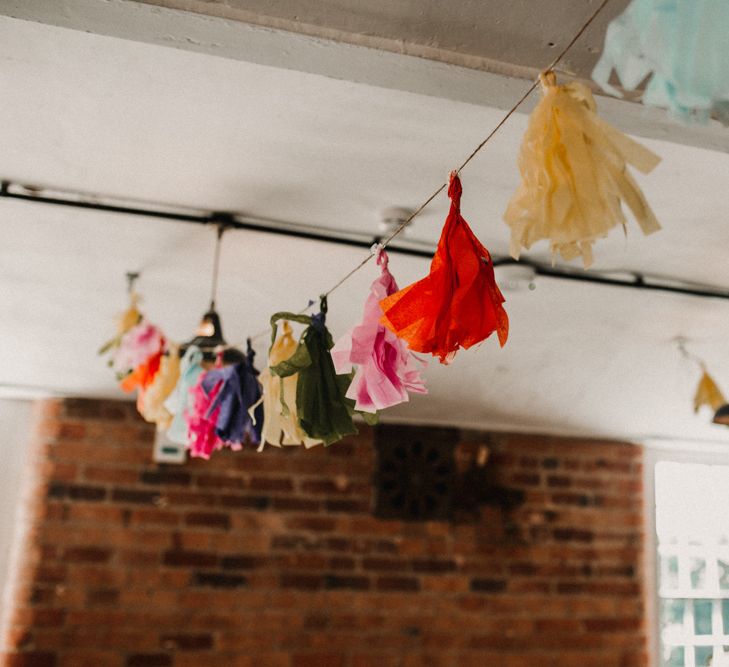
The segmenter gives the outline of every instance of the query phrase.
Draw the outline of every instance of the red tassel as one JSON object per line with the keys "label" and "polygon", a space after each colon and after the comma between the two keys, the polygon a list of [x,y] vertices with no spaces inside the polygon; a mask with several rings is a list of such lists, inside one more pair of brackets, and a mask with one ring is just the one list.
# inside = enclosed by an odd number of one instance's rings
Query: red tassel
{"label": "red tassel", "polygon": [[429,275],[379,302],[384,312],[382,322],[398,336],[406,340],[411,350],[431,354],[440,358],[441,363],[449,363],[459,348],[466,349],[484,340],[496,330],[501,346],[505,345],[508,335],[508,317],[503,307],[504,299],[495,281],[494,271],[489,252],[478,240],[460,213],[461,183],[456,172],[452,172],[448,193],[451,205],[431,266]]}

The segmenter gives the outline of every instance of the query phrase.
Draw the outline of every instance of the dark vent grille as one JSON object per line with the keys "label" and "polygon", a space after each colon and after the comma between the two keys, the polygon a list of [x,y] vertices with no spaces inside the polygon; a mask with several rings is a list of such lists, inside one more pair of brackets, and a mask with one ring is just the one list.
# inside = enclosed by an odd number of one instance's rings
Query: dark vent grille
{"label": "dark vent grille", "polygon": [[391,427],[383,425],[377,428],[376,444],[378,455],[378,464],[375,476],[376,498],[375,515],[382,518],[399,519],[409,521],[448,520],[452,514],[452,503],[456,469],[454,453],[457,436],[457,431],[450,429]]}

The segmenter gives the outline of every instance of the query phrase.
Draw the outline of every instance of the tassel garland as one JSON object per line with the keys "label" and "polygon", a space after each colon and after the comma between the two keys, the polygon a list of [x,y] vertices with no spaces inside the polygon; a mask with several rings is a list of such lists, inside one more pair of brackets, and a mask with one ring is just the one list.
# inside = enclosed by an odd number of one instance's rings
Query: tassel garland
{"label": "tassel garland", "polygon": [[[318,315],[277,312],[271,318],[272,335],[266,369],[258,374],[250,339],[245,357],[222,343],[215,367],[205,370],[201,348],[189,344],[181,361],[178,348],[139,313],[137,295],[130,291],[130,305],[117,324],[117,335],[102,347],[124,391],[136,390],[139,413],[175,442],[187,445],[191,456],[207,459],[220,448],[241,449],[244,443],[278,446],[331,444],[357,431],[352,418],[357,411],[368,424],[376,423],[378,411],[409,401],[410,393],[427,393],[421,373],[426,364],[413,353],[428,353],[448,365],[460,349],[469,349],[496,333],[502,348],[508,339],[509,325],[504,298],[496,282],[493,260],[461,214],[462,185],[457,170],[449,178],[450,207],[427,276],[399,290],[389,268],[384,245],[376,249],[380,275],[370,286],[360,323],[334,343],[326,324],[327,298],[322,296]],[[549,240],[552,259],[581,257],[585,268],[593,262],[593,244],[617,226],[627,227],[625,204],[645,235],[661,228],[627,165],[648,174],[661,159],[599,118],[591,91],[577,82],[558,86],[552,70],[539,75],[543,96],[532,114],[519,154],[520,185],[503,215],[511,233],[510,251],[514,258],[540,240]],[[633,0],[627,10],[611,25],[604,54],[593,75],[606,89],[613,69],[629,88],[650,77],[644,101],[669,106],[679,117],[704,119],[725,112],[729,122],[729,52],[723,46],[729,14],[729,0]],[[214,306],[217,285],[220,241],[225,225],[218,226],[211,305],[198,340],[224,341]],[[695,396],[695,406],[729,407],[711,377],[704,371]],[[443,189],[443,185],[384,242],[385,246]],[[495,133],[534,89],[534,84],[496,126]],[[602,2],[556,62],[606,5]],[[297,342],[293,337],[291,322],[306,325]],[[368,261],[364,260],[329,290],[328,295]],[[466,165],[492,136],[493,131],[462,164]],[[137,274],[129,273],[130,289]]]}

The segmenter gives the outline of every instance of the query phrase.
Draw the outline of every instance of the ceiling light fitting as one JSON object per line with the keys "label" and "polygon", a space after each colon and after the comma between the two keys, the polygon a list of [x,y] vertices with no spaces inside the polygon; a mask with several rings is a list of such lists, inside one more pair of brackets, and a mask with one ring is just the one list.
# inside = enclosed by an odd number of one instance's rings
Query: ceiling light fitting
{"label": "ceiling light fitting", "polygon": [[228,346],[223,334],[221,319],[216,309],[216,301],[219,278],[220,254],[223,234],[230,225],[226,218],[219,214],[217,225],[213,261],[211,288],[211,297],[209,309],[202,317],[197,330],[196,336],[180,348],[181,355],[192,344],[202,349],[204,361],[213,362],[219,353],[222,354],[222,360],[224,364],[237,363],[244,360],[245,356],[240,350]]}
{"label": "ceiling light fitting", "polygon": [[[394,206],[382,209],[379,213],[378,231],[384,236],[388,236],[396,231],[402,225],[413,217],[414,210],[407,208]],[[405,235],[407,231],[407,225],[400,233],[401,237]]]}

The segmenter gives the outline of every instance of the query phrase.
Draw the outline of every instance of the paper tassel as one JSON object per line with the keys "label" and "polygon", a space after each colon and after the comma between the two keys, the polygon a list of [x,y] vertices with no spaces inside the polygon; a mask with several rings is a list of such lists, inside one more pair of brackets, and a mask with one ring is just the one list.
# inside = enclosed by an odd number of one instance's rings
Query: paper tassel
{"label": "paper tassel", "polygon": [[261,449],[266,443],[279,447],[283,445],[303,445],[308,448],[316,445],[323,444],[321,440],[309,438],[299,426],[296,405],[296,390],[298,379],[298,372],[284,377],[275,376],[269,368],[291,358],[296,351],[297,345],[292,336],[292,329],[288,321],[284,321],[282,333],[273,343],[269,353],[268,366],[260,373],[259,380],[262,387],[263,395],[259,402],[263,407],[263,422],[261,438]]}
{"label": "paper tassel", "polygon": [[216,367],[202,374],[193,391],[193,405],[187,414],[189,446],[192,456],[208,459],[213,451],[228,447],[238,451],[246,441],[258,445],[261,436],[260,432],[263,415],[260,406],[255,412],[255,422],[248,410],[260,399],[261,391],[257,378],[258,372],[253,365],[254,352],[249,344],[247,354],[244,361],[223,367],[219,363]]}
{"label": "paper tassel", "polygon": [[144,393],[155,379],[161,367],[161,362],[166,342],[160,331],[152,325],[142,322],[124,335],[117,354],[127,354],[125,361],[138,364],[129,372],[123,376],[119,384],[120,388],[126,392],[138,391],[138,409],[144,398]]}
{"label": "paper tassel", "polygon": [[158,430],[163,431],[168,429],[172,421],[172,415],[164,405],[165,400],[170,396],[178,383],[180,375],[179,347],[175,345],[169,345],[167,350],[161,359],[160,368],[151,385],[138,397],[138,409],[143,418],[147,421],[156,424]]}
{"label": "paper tassel", "polygon": [[165,409],[173,416],[166,435],[170,440],[179,444],[188,444],[188,429],[185,414],[192,408],[193,400],[192,392],[199,380],[200,376],[204,371],[202,365],[203,355],[201,349],[191,344],[187,349],[180,363],[180,374],[178,382],[173,391],[164,403]]}
{"label": "paper tassel", "polygon": [[333,343],[331,335],[325,324],[327,305],[326,297],[321,298],[321,313],[311,316],[283,312],[274,314],[271,319],[272,329],[272,343],[276,338],[278,321],[283,319],[308,325],[302,334],[294,354],[289,358],[271,367],[271,373],[284,378],[298,373],[296,392],[296,406],[299,425],[306,435],[329,445],[347,435],[355,434],[357,430],[352,420],[355,403],[345,396],[352,376],[336,375],[330,353]]}
{"label": "paper tassel", "polygon": [[120,346],[122,337],[126,333],[142,321],[142,315],[138,309],[138,305],[140,298],[136,292],[132,291],[130,294],[130,303],[127,309],[117,319],[117,332],[115,336],[104,344],[97,354],[102,355],[115,350]]}
{"label": "paper tassel", "polygon": [[684,121],[706,122],[712,113],[724,124],[729,124],[729,49],[727,45],[729,30],[729,3],[725,0],[633,0],[626,10],[609,24],[602,55],[593,72],[593,79],[607,92],[619,96],[620,92],[609,84],[611,73],[615,72],[622,86],[629,90],[636,90],[645,80],[649,80],[642,95],[644,103],[669,109],[675,116]]}
{"label": "paper tassel", "polygon": [[384,250],[378,250],[377,262],[381,267],[381,275],[372,284],[365,304],[362,322],[339,340],[331,351],[335,369],[338,374],[348,374],[357,365],[356,372],[345,396],[355,401],[355,410],[372,413],[409,400],[408,392],[423,394],[427,392],[419,371],[425,364],[408,351],[406,343],[380,323],[383,313],[379,302],[399,289],[388,267],[388,256]]}
{"label": "paper tassel", "polygon": [[645,174],[650,172],[661,159],[599,118],[596,113],[596,105],[590,90],[580,83],[557,85],[553,72],[541,74],[543,96],[531,116],[519,155],[519,167],[523,181],[507,208],[504,219],[511,228],[511,255],[518,260],[522,248],[529,248],[537,241],[548,238],[553,258],[559,253],[567,261],[581,255],[586,268],[592,263],[592,244],[616,226],[626,226],[627,222],[621,202],[630,208],[644,234],[649,234],[661,228],[626,165],[630,164]]}
{"label": "paper tassel", "polygon": [[210,370],[201,374],[197,383],[192,391],[192,405],[185,415],[188,428],[188,446],[191,456],[209,459],[213,451],[221,449],[223,445],[216,433],[216,425],[218,416],[220,412],[220,405],[211,410],[213,404],[222,385],[221,381],[215,382],[212,386],[204,381]]}
{"label": "paper tassel", "polygon": [[245,441],[256,445],[260,443],[263,411],[260,406],[254,410],[254,418],[249,413],[249,409],[260,401],[262,391],[258,381],[259,373],[253,364],[255,354],[249,342],[245,360],[227,367],[213,369],[206,374],[202,381],[203,386],[209,389],[215,384],[220,384],[220,388],[208,409],[210,413],[220,408],[216,421],[215,433],[225,445],[239,450]]}
{"label": "paper tassel", "polygon": [[703,405],[709,406],[715,412],[727,403],[725,398],[711,376],[703,368],[702,376],[698,385],[694,398],[694,411],[698,412]]}
{"label": "paper tassel", "polygon": [[119,345],[113,356],[113,368],[120,378],[137,369],[145,365],[154,357],[163,351],[165,342],[162,332],[155,326],[143,320],[129,330],[121,337]]}
{"label": "paper tassel", "polygon": [[468,348],[482,341],[496,331],[501,345],[505,345],[508,335],[508,317],[503,307],[504,299],[495,281],[493,265],[488,250],[478,241],[460,212],[461,184],[459,177],[453,171],[448,191],[451,205],[431,266],[429,275],[382,300],[380,304],[384,313],[382,322],[399,337],[405,340],[411,350],[428,353],[440,358],[441,363],[449,363],[459,348]]}

